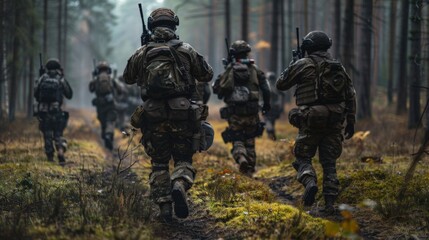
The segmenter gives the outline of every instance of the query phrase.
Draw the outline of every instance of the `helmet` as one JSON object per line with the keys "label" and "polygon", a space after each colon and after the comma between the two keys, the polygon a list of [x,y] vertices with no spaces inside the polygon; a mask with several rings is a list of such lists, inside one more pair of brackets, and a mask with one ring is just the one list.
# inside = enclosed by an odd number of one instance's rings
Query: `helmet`
{"label": "helmet", "polygon": [[243,40],[238,40],[232,43],[230,50],[237,54],[243,53],[247,53],[251,51],[251,47],[248,43]]}
{"label": "helmet", "polygon": [[51,58],[46,62],[46,66],[45,64],[47,70],[60,70],[61,68],[61,66],[59,60],[55,58]]}
{"label": "helmet", "polygon": [[321,31],[313,31],[309,33],[304,37],[304,38],[301,46],[302,50],[309,52],[314,52],[319,50],[323,50],[325,51],[331,47],[332,43],[332,39],[327,36],[327,34]]}
{"label": "helmet", "polygon": [[97,68],[98,72],[106,71],[109,74],[111,74],[112,70],[109,64],[105,61],[101,61],[97,64]]}
{"label": "helmet", "polygon": [[175,14],[173,10],[166,8],[158,8],[153,11],[148,18],[148,29],[152,32],[154,28],[162,26],[163,27],[167,27],[176,30],[176,26],[180,25],[179,24],[179,19],[177,15]]}
{"label": "helmet", "polygon": [[203,121],[201,124],[202,131],[205,133],[203,133],[204,137],[204,142],[201,146],[200,144],[200,150],[206,151],[212,146],[214,138],[214,132],[213,128],[209,122]]}
{"label": "helmet", "polygon": [[276,77],[274,72],[267,72],[266,77],[270,82],[274,82],[276,81]]}

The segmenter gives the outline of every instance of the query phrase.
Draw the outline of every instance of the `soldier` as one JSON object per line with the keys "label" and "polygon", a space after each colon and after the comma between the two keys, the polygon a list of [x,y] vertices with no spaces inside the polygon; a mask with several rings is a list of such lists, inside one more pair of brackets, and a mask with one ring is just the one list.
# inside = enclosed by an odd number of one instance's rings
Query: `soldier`
{"label": "soldier", "polygon": [[271,109],[268,113],[264,115],[266,131],[269,138],[275,141],[277,138],[276,139],[275,128],[275,121],[280,118],[281,115],[284,111],[285,96],[284,92],[278,91],[276,87],[275,86],[276,81],[276,77],[274,73],[273,72],[269,72],[268,74],[267,72],[267,78],[270,85],[271,95]]}
{"label": "soldier", "polygon": [[206,82],[198,82],[196,88],[197,86],[198,98],[196,99],[195,100],[200,102],[204,104],[207,104],[209,100],[211,95],[210,84]]}
{"label": "soldier", "polygon": [[[118,115],[117,127],[122,131],[125,131],[127,121],[128,122],[129,122],[129,118],[130,114],[129,115],[128,109],[130,108],[130,104],[128,98],[131,97],[131,91],[132,86],[126,86],[124,85],[124,91],[119,94],[116,95],[116,107]],[[125,83],[123,77],[119,75],[118,79],[121,84]]]}
{"label": "soldier", "polygon": [[115,122],[117,119],[117,113],[115,99],[115,95],[119,94],[123,91],[120,84],[111,77],[112,70],[108,63],[104,61],[100,61],[97,66],[93,73],[93,79],[89,85],[89,89],[91,93],[95,92],[96,96],[97,97],[92,100],[92,104],[96,107],[97,111],[97,117],[101,125],[101,136],[104,141],[105,145],[109,150],[113,150],[114,130],[115,126]]}
{"label": "soldier", "polygon": [[62,165],[65,163],[65,159],[64,154],[67,149],[67,143],[63,136],[63,132],[67,124],[69,115],[67,111],[62,111],[61,107],[63,102],[63,96],[71,100],[73,93],[71,87],[64,77],[63,70],[58,59],[51,58],[47,61],[44,72],[42,68],[42,70],[40,79],[36,83],[34,94],[34,96],[37,102],[37,113],[35,113],[39,121],[39,128],[43,134],[45,147],[45,151],[48,161],[53,161],[54,153],[54,149],[53,142],[55,142],[55,146],[59,163]]}
{"label": "soldier", "polygon": [[[148,19],[148,27],[151,32],[150,42],[146,43],[131,56],[125,69],[123,76],[127,84],[137,84],[141,89],[141,96],[144,103],[141,117],[133,126],[140,127],[143,134],[142,143],[147,154],[151,157],[152,169],[150,176],[151,198],[159,205],[162,218],[169,223],[172,219],[172,202],[174,202],[174,211],[176,216],[180,218],[186,218],[189,212],[186,192],[192,187],[196,173],[196,169],[192,165],[193,154],[200,149],[201,129],[201,121],[208,116],[208,109],[203,105],[198,105],[188,99],[196,99],[196,80],[202,82],[209,82],[213,76],[212,69],[200,54],[193,49],[190,45],[179,40],[175,32],[179,22],[178,16],[170,9],[164,8],[158,8],[151,13]],[[169,170],[169,162],[172,157],[174,161],[174,169],[171,176]],[[133,114],[132,119],[137,115]]]}
{"label": "soldier", "polygon": [[292,62],[289,66],[281,75],[276,84],[278,90],[286,90],[296,85],[295,97],[298,108],[292,109],[289,114],[289,122],[300,130],[294,147],[295,161],[292,166],[297,170],[297,180],[305,186],[303,198],[304,205],[310,206],[314,203],[316,194],[318,190],[316,174],[311,162],[318,148],[319,151],[319,160],[323,168],[323,193],[325,201],[325,206],[320,212],[327,214],[331,214],[335,212],[334,203],[338,195],[339,183],[336,172],[336,161],[341,154],[343,137],[342,133],[344,120],[347,124],[344,131],[346,140],[354,135],[355,114],[356,104],[354,87],[352,82],[341,63],[333,59],[327,51],[332,46],[331,39],[322,31],[312,31],[304,39],[300,50],[307,52],[307,57]]}
{"label": "soldier", "polygon": [[219,99],[223,99],[227,106],[220,109],[221,119],[227,119],[229,127],[221,134],[225,142],[233,142],[233,147],[231,151],[234,159],[239,165],[240,172],[251,177],[255,170],[256,161],[255,142],[255,137],[263,135],[263,123],[260,122],[259,115],[259,96],[262,91],[263,103],[262,111],[265,115],[270,109],[270,88],[263,72],[247,57],[251,49],[249,44],[242,40],[237,40],[232,44],[230,49],[231,61],[226,67],[225,72],[218,76],[213,85],[213,92],[218,95]]}

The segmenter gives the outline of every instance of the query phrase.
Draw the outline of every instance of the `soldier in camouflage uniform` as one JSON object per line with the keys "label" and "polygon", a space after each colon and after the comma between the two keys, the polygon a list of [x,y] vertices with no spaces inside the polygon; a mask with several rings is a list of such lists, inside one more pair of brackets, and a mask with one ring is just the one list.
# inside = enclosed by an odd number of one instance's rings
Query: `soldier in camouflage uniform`
{"label": "soldier in camouflage uniform", "polygon": [[[209,82],[213,76],[212,69],[200,54],[190,45],[179,40],[175,32],[179,19],[172,10],[165,8],[160,8],[153,11],[148,18],[148,27],[151,32],[150,41],[138,49],[129,59],[123,75],[126,84],[137,84],[141,89],[141,97],[144,102],[143,107],[141,130],[143,134],[142,143],[147,154],[151,157],[152,171],[150,175],[151,198],[159,205],[162,218],[168,222],[172,220],[172,203],[173,201],[175,215],[180,218],[186,218],[189,213],[186,192],[193,186],[196,170],[192,165],[194,152],[198,151],[196,144],[199,144],[200,120],[207,117],[207,109],[188,100],[198,98],[196,90],[196,81]],[[174,169],[170,176],[169,163],[172,157],[174,161]],[[195,116],[195,110],[203,110],[205,116]],[[161,66],[176,65],[173,70],[169,66],[166,70]],[[177,68],[181,70],[181,74],[176,74]],[[166,76],[162,78],[156,76]]]}
{"label": "soldier in camouflage uniform", "polygon": [[271,93],[271,109],[268,113],[264,115],[265,125],[266,131],[269,138],[275,141],[276,140],[275,127],[275,121],[280,118],[281,115],[284,111],[285,96],[284,92],[278,91],[275,85],[276,81],[276,77],[274,73],[273,72],[269,72],[268,74],[267,72],[267,78],[270,85]]}
{"label": "soldier in camouflage uniform", "polygon": [[[231,46],[230,52],[233,58],[226,68],[225,72],[218,76],[213,85],[213,92],[218,95],[219,99],[223,99],[227,106],[221,109],[221,118],[227,119],[229,127],[222,133],[225,142],[233,142],[233,147],[231,152],[235,161],[239,164],[240,172],[251,177],[255,170],[256,160],[255,141],[255,137],[262,135],[263,129],[263,123],[260,122],[259,115],[259,96],[262,92],[263,100],[263,105],[262,110],[264,115],[271,109],[270,102],[270,88],[264,74],[248,57],[251,48],[249,44],[242,40],[237,40]],[[229,91],[226,89],[227,84],[233,86]]]}
{"label": "soldier in camouflage uniform", "polygon": [[63,101],[63,96],[71,100],[73,93],[71,87],[64,77],[62,69],[58,59],[49,59],[45,66],[45,71],[37,82],[34,92],[34,96],[38,102],[36,115],[39,121],[39,128],[43,134],[45,146],[45,151],[48,161],[53,161],[54,153],[54,146],[53,142],[55,142],[55,147],[57,151],[57,156],[60,164],[64,164],[65,161],[64,154],[67,148],[67,143],[63,136],[63,132],[67,124],[69,114],[61,109]]}
{"label": "soldier in camouflage uniform", "polygon": [[206,82],[198,82],[196,88],[197,86],[198,97],[199,98],[195,100],[198,101],[204,104],[207,104],[209,100],[211,95],[210,84]]}
{"label": "soldier in camouflage uniform", "polygon": [[298,171],[297,178],[305,187],[303,199],[304,205],[310,206],[314,203],[316,194],[318,190],[316,174],[311,162],[317,150],[319,150],[319,160],[323,168],[323,193],[325,200],[325,206],[321,211],[331,215],[334,211],[334,203],[339,191],[339,183],[336,172],[336,160],[341,156],[343,137],[342,133],[344,120],[346,124],[344,132],[346,140],[354,135],[356,101],[354,85],[342,65],[331,57],[327,51],[331,46],[331,40],[324,32],[312,31],[304,39],[300,50],[307,52],[307,56],[299,60],[295,59],[281,75],[276,85],[279,90],[287,90],[296,85],[296,103],[298,108],[292,109],[289,115],[289,121],[300,130],[294,148],[295,161],[292,166]]}
{"label": "soldier in camouflage uniform", "polygon": [[[118,116],[117,126],[121,131],[125,131],[127,123],[129,123],[129,117],[132,113],[136,106],[130,107],[131,103],[130,99],[134,98],[132,94],[134,90],[134,87],[129,85],[124,85],[123,88],[123,92],[120,93],[122,94],[117,94],[116,97],[116,105]],[[122,76],[119,76],[118,79],[120,83],[125,84],[124,80]],[[131,114],[129,110],[130,109],[131,109],[132,108]]]}
{"label": "soldier in camouflage uniform", "polygon": [[93,99],[92,104],[96,107],[97,111],[97,117],[100,123],[101,127],[101,136],[104,141],[105,145],[109,150],[113,150],[114,133],[115,123],[117,119],[117,112],[115,98],[116,95],[122,93],[123,89],[122,84],[117,81],[111,77],[112,70],[108,63],[104,61],[100,61],[97,66],[93,73],[93,79],[89,85],[89,91],[96,94],[96,98]]}

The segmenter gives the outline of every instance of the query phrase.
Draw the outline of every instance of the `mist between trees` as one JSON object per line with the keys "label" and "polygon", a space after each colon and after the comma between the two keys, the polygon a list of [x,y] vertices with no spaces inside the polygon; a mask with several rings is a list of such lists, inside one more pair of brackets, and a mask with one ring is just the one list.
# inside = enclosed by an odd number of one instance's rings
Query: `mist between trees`
{"label": "mist between trees", "polygon": [[[195,47],[208,60],[217,74],[224,70],[220,59],[226,56],[225,37],[231,40],[244,39],[252,45],[252,56],[263,70],[280,74],[290,62],[292,49],[296,48],[295,28],[299,26],[301,38],[311,30],[324,30],[334,41],[330,51],[335,58],[340,59],[353,79],[358,95],[358,117],[369,118],[374,114],[371,106],[376,95],[382,94],[386,106],[393,105],[397,114],[409,114],[409,127],[417,127],[424,103],[429,93],[429,56],[428,42],[429,24],[429,1],[417,0],[269,0],[142,0],[145,18],[157,7],[168,7],[173,9],[180,18],[179,34],[181,39]],[[13,119],[20,114],[32,117],[32,89],[38,76],[39,60],[38,54],[42,52],[43,64],[49,58],[54,57],[59,59],[75,92],[75,98],[66,104],[75,107],[89,107],[92,98],[87,89],[93,67],[92,59],[108,61],[121,74],[128,58],[140,46],[141,22],[136,1],[126,0],[0,0],[1,11],[0,16],[0,94],[1,118]],[[292,93],[288,98],[292,102]]]}

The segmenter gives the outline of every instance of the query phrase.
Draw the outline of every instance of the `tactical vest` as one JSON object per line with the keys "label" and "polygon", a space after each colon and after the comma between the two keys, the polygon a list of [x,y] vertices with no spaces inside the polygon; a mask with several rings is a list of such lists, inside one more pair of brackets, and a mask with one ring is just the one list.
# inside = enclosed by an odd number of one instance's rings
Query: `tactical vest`
{"label": "tactical vest", "polygon": [[295,93],[297,106],[309,105],[328,104],[340,103],[345,101],[345,90],[348,76],[340,62],[336,61],[337,60],[323,59],[317,61],[313,55],[308,58],[313,62],[315,69],[314,74],[308,74],[306,78],[303,78],[297,86]]}
{"label": "tactical vest", "polygon": [[63,96],[61,84],[60,82],[62,78],[62,76],[55,72],[51,71],[45,74],[44,74],[38,86],[38,95],[36,100],[39,102],[44,103],[62,102],[62,94]]}
{"label": "tactical vest", "polygon": [[250,64],[235,63],[235,64],[229,66],[221,80],[221,87],[222,89],[222,84],[226,85],[226,84],[230,85],[229,93],[225,97],[225,102],[229,104],[242,104],[250,102],[257,102],[259,99],[259,84],[256,67]]}

